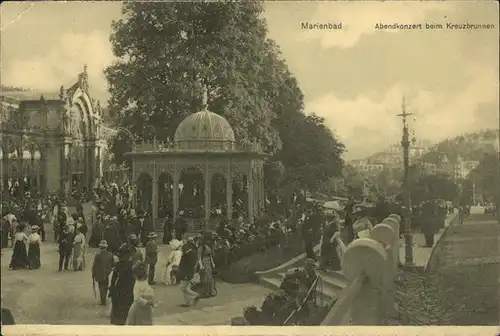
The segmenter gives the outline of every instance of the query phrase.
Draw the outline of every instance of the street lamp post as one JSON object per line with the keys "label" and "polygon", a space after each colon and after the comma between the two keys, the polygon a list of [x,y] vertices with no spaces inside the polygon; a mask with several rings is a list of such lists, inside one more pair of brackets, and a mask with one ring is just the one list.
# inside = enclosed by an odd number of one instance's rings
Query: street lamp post
{"label": "street lamp post", "polygon": [[410,143],[408,125],[407,117],[413,114],[406,112],[405,103],[405,99],[403,96],[402,109],[402,113],[397,115],[402,117],[403,125],[402,145],[403,149],[404,169],[404,203],[406,208],[406,212],[404,216],[404,226],[405,248],[405,266],[414,266],[413,249],[413,238],[411,226],[411,207],[410,188],[409,165],[409,149]]}

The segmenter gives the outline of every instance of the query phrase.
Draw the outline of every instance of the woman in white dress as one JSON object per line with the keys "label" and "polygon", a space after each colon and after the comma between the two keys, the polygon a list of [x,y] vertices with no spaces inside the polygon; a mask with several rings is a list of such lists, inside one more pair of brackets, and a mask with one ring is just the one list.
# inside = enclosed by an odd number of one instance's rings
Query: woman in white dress
{"label": "woman in white dress", "polygon": [[147,265],[143,262],[138,262],[133,266],[132,270],[136,279],[133,291],[134,297],[134,301],[129,309],[125,325],[153,325],[152,316],[152,310],[154,306],[154,289],[148,284],[147,277]]}
{"label": "woman in white dress", "polygon": [[73,241],[73,269],[76,271],[83,271],[85,268],[85,262],[84,255],[86,246],[85,237],[78,227],[77,229],[75,237]]}
{"label": "woman in white dress", "polygon": [[167,261],[164,273],[162,278],[162,282],[166,285],[173,285],[177,283],[176,277],[174,275],[182,257],[182,252],[181,248],[182,246],[182,242],[178,240],[174,239],[170,241],[170,245],[173,250],[171,251]]}
{"label": "woman in white dress", "polygon": [[37,269],[41,267],[40,254],[40,250],[41,238],[38,233],[39,229],[40,229],[38,225],[31,226],[32,233],[28,236],[29,242],[28,253],[29,269]]}

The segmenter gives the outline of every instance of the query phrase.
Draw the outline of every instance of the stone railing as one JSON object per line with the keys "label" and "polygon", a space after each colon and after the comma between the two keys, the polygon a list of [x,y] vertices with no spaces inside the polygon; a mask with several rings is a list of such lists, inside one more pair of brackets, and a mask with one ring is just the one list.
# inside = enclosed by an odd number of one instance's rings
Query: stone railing
{"label": "stone railing", "polygon": [[387,317],[395,312],[394,304],[395,290],[394,280],[397,274],[397,268],[399,257],[399,227],[402,219],[397,215],[392,214],[374,227],[370,233],[370,237],[356,239],[347,246],[342,259],[342,272],[351,283],[340,292],[335,303],[321,324],[325,326],[330,325],[383,325]]}

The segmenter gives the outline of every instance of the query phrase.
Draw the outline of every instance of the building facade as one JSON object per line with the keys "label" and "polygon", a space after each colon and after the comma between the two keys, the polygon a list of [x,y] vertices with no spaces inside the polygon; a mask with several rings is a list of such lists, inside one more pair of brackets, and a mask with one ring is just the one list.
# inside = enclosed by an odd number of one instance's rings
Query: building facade
{"label": "building facade", "polygon": [[101,159],[107,143],[101,138],[102,112],[100,103],[90,97],[87,70],[84,66],[84,71],[78,75],[78,80],[67,89],[61,86],[59,93],[46,93],[30,91],[5,91],[1,93],[1,109],[0,132],[1,186],[2,191],[15,185],[21,186],[20,190],[28,190],[48,194],[60,193],[68,195],[76,188],[90,190],[103,173]]}

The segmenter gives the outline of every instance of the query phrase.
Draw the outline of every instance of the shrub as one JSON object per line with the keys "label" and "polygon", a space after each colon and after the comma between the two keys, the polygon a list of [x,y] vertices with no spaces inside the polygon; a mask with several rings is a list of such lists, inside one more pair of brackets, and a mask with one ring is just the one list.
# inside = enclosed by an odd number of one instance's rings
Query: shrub
{"label": "shrub", "polygon": [[288,241],[280,245],[271,246],[267,248],[260,245],[255,246],[248,250],[246,256],[236,261],[231,263],[224,268],[221,267],[219,273],[222,280],[231,283],[239,283],[252,282],[258,280],[254,272],[268,270],[278,266],[303,253],[304,251],[302,238],[298,234],[294,234],[288,237]]}

